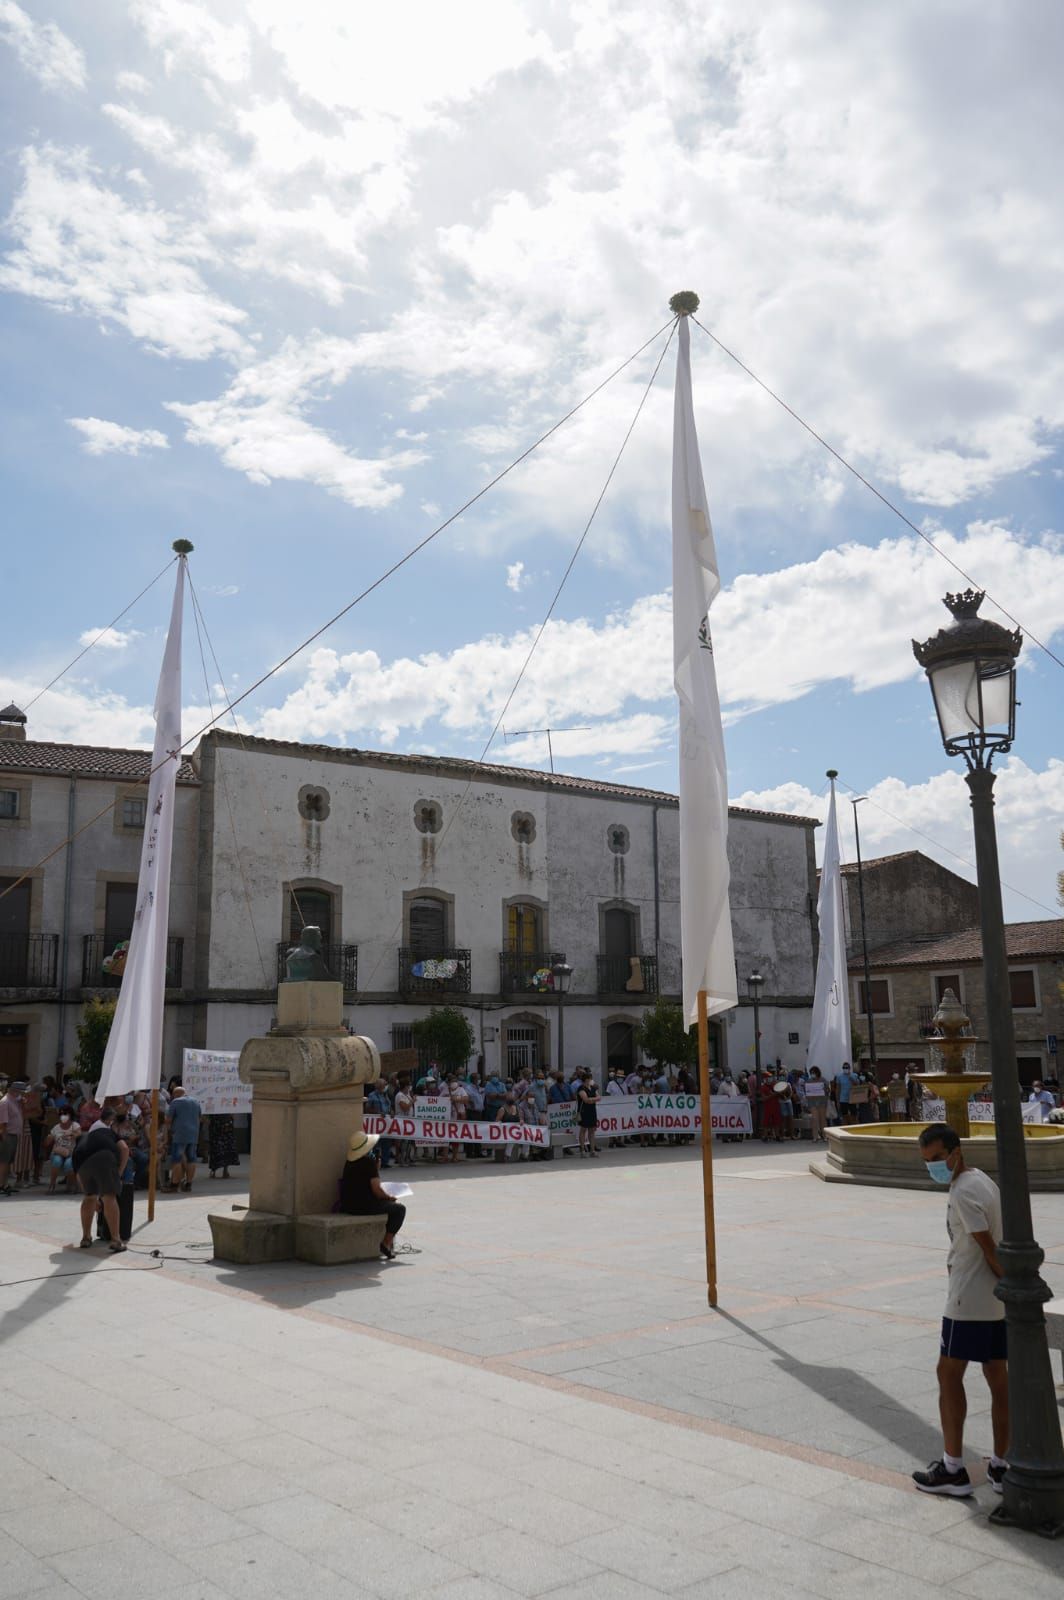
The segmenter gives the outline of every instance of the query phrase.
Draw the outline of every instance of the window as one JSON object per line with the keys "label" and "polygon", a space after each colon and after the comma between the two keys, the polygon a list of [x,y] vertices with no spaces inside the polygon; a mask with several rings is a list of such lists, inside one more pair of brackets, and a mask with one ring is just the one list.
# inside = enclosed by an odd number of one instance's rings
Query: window
{"label": "window", "polygon": [[426,897],[419,897],[412,900],[409,907],[409,948],[416,958],[431,958],[440,956],[447,947],[447,906],[442,900]]}
{"label": "window", "polygon": [[433,834],[438,833],[442,827],[442,807],[435,801],[419,800],[415,806],[414,811],[414,819],[416,828],[422,833]]}
{"label": "window", "polygon": [[137,900],[137,883],[110,882],[105,885],[104,955],[109,956],[118,944],[130,938],[133,926]]}
{"label": "window", "polygon": [[1012,1009],[1017,1010],[1039,1010],[1039,1003],[1034,969],[1010,969],[1009,976]]}
{"label": "window", "polygon": [[526,955],[538,951],[542,948],[540,938],[540,910],[536,905],[527,903],[510,904],[507,910],[507,949],[511,954]]}
{"label": "window", "polygon": [[304,786],[299,790],[298,809],[300,815],[304,820],[321,822],[327,819],[330,811],[330,799],[327,789],[313,786]]}
{"label": "window", "polygon": [[536,835],[536,825],[535,818],[528,812],[515,812],[511,819],[511,830],[513,838],[519,843],[528,844],[534,842]]}
{"label": "window", "polygon": [[122,801],[121,819],[123,828],[134,829],[143,829],[145,825],[147,809],[147,797],[125,797]]}
{"label": "window", "polygon": [[412,1032],[412,1024],[392,1024],[391,1029],[391,1047],[392,1051],[411,1049],[415,1047]]}
{"label": "window", "polygon": [[[888,978],[870,979],[869,992],[872,1014],[890,1015],[892,1011],[890,984]],[[859,1011],[866,1016],[869,1009],[866,999],[864,980],[858,983]]]}
{"label": "window", "polygon": [[0,820],[16,820],[19,816],[20,791],[16,789],[0,789]]}
{"label": "window", "polygon": [[615,907],[605,910],[602,916],[602,954],[625,961],[637,953],[636,942],[635,915],[630,910]]}
{"label": "window", "polygon": [[328,891],[309,888],[292,888],[290,892],[289,923],[289,938],[292,944],[299,943],[304,926],[316,926],[320,929],[323,943],[327,948],[332,939],[332,915],[333,897]]}
{"label": "window", "polygon": [[960,972],[955,973],[935,974],[932,979],[933,992],[936,1008],[941,1005],[947,989],[951,989],[958,1001],[962,1004],[962,984]]}
{"label": "window", "polygon": [[630,843],[629,830],[623,825],[611,825],[607,830],[607,841],[610,851],[616,854],[623,854],[628,852]]}

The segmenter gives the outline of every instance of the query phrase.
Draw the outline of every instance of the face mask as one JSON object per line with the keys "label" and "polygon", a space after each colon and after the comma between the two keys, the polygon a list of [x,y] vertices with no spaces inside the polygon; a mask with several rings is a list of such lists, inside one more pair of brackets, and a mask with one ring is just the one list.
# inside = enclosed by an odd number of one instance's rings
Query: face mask
{"label": "face mask", "polygon": [[70,1122],[70,1117],[68,1113],[61,1114],[60,1120],[63,1124]]}
{"label": "face mask", "polygon": [[947,1160],[937,1160],[935,1161],[925,1162],[929,1176],[935,1182],[941,1184],[949,1184],[952,1180],[953,1174]]}

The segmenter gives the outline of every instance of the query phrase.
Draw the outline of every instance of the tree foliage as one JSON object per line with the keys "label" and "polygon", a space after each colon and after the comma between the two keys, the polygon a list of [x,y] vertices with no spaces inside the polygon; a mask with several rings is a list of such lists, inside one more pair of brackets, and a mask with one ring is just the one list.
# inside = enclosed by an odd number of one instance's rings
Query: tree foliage
{"label": "tree foliage", "polygon": [[436,1062],[448,1072],[463,1071],[475,1049],[476,1040],[472,1026],[463,1012],[454,1007],[442,1007],[431,1011],[427,1016],[412,1023],[412,1037],[422,1056]]}
{"label": "tree foliage", "polygon": [[97,1084],[100,1078],[106,1049],[115,1013],[117,1000],[97,997],[86,1002],[82,1021],[77,1026],[78,1048],[75,1060],[76,1074],[81,1081],[91,1084]]}
{"label": "tree foliage", "polygon": [[657,1066],[676,1067],[693,1064],[697,1058],[697,1042],[694,1028],[688,1029],[685,1024],[681,1007],[659,995],[652,1008],[646,1011],[636,1029],[636,1041],[645,1056]]}

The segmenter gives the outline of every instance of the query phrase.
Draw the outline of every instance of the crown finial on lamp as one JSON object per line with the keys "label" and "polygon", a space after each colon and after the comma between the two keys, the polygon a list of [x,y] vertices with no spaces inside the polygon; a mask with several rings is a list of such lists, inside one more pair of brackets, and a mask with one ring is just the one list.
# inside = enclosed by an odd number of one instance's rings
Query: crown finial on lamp
{"label": "crown finial on lamp", "polygon": [[186,556],[193,551],[194,547],[192,543],[186,539],[178,539],[173,542],[172,547],[173,551],[179,556]]}
{"label": "crown finial on lamp", "polygon": [[669,302],[670,308],[676,316],[681,316],[693,315],[698,309],[700,304],[700,297],[693,291],[681,291],[672,295]]}

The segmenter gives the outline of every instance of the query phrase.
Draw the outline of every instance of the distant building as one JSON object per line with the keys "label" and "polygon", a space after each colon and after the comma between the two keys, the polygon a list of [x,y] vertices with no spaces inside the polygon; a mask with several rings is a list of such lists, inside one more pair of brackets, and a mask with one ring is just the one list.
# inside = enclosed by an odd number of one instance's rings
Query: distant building
{"label": "distant building", "polygon": [[[603,1070],[637,1060],[633,1029],[657,993],[679,998],[679,846],[677,797],[637,787],[439,757],[388,754],[248,738],[215,730],[180,769],[174,848],[163,1072],[179,1072],[183,1045],[235,1048],[270,1028],[285,952],[305,922],[320,925],[351,1026],[387,1048],[407,1046],[412,1022],[438,1004],[456,1004],[469,1014],[486,1067],[507,1070],[558,1062],[559,1004],[546,970],[563,957],[574,972],[564,1011],[565,1063]],[[29,740],[21,710],[0,712],[0,890],[27,879],[0,901],[0,1074],[40,1077],[61,1060],[72,1070],[83,1000],[118,989],[102,963],[131,932],[150,753]],[[756,969],[764,977],[760,1010],[763,1059],[802,1065],[808,1041],[815,957],[815,820],[732,807],[730,822],[731,903],[740,1004],[712,1025],[715,1058],[739,1070],[753,1063],[752,1013],[745,978]]]}
{"label": "distant building", "polygon": [[[910,1061],[930,1066],[933,1017],[947,988],[952,989],[969,1015],[976,1038],[975,1061],[979,1067],[989,1069],[981,940],[978,925],[933,938],[908,937],[869,951],[870,991],[880,1078],[902,1071]],[[1059,1054],[1056,1046],[1064,1030],[1064,999],[1060,990],[1064,976],[1064,918],[1005,925],[1018,1075],[1026,1087],[1036,1078],[1057,1077]],[[863,963],[859,955],[850,959],[852,1021],[867,1043]]]}
{"label": "distant building", "polygon": [[[862,870],[866,931],[869,950],[895,941],[940,935],[974,925],[980,916],[977,885],[942,865],[918,850],[911,850],[863,861]],[[846,863],[842,868],[848,954],[861,951],[861,914],[857,863]]]}

